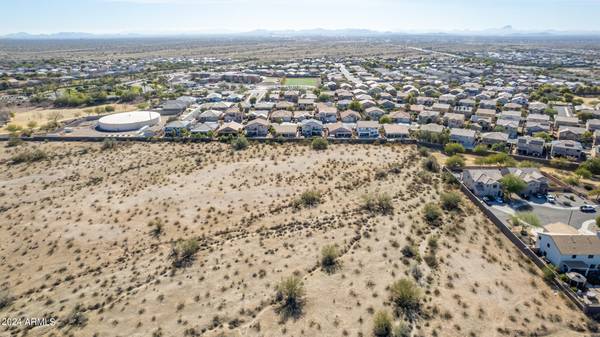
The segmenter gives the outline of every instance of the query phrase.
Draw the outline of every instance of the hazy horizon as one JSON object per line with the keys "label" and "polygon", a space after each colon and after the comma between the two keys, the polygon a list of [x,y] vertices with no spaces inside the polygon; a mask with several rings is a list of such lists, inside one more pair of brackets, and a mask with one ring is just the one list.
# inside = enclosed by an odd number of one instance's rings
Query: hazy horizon
{"label": "hazy horizon", "polygon": [[509,25],[518,31],[567,31],[585,32],[600,31],[600,23],[595,16],[600,12],[600,0],[508,0],[488,1],[460,0],[424,0],[419,2],[412,0],[372,0],[368,1],[346,0],[319,1],[315,0],[294,1],[280,0],[57,0],[50,3],[34,0],[25,0],[3,4],[4,23],[0,29],[0,35],[22,32],[33,34],[49,34],[61,32],[78,32],[96,34],[184,34],[237,33],[258,30],[365,29],[383,32],[462,32],[496,29]]}

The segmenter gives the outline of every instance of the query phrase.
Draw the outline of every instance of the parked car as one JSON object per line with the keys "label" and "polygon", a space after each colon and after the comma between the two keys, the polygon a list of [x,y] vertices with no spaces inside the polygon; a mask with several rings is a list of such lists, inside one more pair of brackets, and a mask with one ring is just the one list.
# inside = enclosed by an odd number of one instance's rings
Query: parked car
{"label": "parked car", "polygon": [[585,212],[595,212],[595,207],[591,205],[583,205],[581,206],[580,207],[580,211]]}
{"label": "parked car", "polygon": [[488,205],[490,205],[490,198],[489,198],[486,196],[485,195],[482,199],[484,202],[485,203]]}
{"label": "parked car", "polygon": [[495,200],[497,203],[501,204],[505,201],[501,198],[503,197],[496,197]]}
{"label": "parked car", "polygon": [[553,205],[556,201],[556,200],[555,196],[551,195],[547,195],[546,198],[549,203],[553,203]]}

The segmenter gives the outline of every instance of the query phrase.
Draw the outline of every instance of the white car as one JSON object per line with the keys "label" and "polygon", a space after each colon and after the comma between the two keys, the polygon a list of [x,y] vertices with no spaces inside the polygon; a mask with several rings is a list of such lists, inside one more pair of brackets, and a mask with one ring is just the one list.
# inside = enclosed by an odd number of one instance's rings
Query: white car
{"label": "white car", "polygon": [[551,195],[547,195],[546,198],[549,203],[555,203],[556,201],[556,200],[555,196]]}

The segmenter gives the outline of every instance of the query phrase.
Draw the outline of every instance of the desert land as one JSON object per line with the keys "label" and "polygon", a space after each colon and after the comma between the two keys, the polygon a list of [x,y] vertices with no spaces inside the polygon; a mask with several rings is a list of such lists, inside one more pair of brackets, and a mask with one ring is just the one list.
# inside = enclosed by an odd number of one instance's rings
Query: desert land
{"label": "desert land", "polygon": [[[456,189],[442,173],[429,171],[421,164],[427,157],[413,145],[379,145],[335,144],[320,152],[304,144],[254,144],[242,151],[235,151],[227,144],[215,142],[203,144],[119,143],[108,146],[98,143],[30,143],[0,150],[0,197],[1,203],[0,270],[3,298],[11,301],[0,310],[1,317],[55,317],[56,325],[2,327],[1,335],[32,336],[372,336],[374,315],[383,310],[411,336],[591,336],[598,327],[542,279],[541,272],[510,243],[483,214],[464,197],[456,210],[443,210],[437,222],[427,222],[423,210],[426,204],[439,205],[440,195]],[[302,281],[304,294],[298,311],[286,316],[276,294],[277,284],[294,275]],[[398,310],[390,299],[391,285],[400,279],[415,284],[420,294],[418,307],[410,312]],[[337,253],[334,268],[326,268],[321,262],[323,247],[335,245]],[[391,208],[366,207],[365,199],[388,196]],[[198,248],[184,259],[178,259],[178,248],[193,239]],[[18,153],[42,153],[41,160],[16,163],[12,161]],[[320,195],[318,202],[301,203],[301,196],[308,191]]]}

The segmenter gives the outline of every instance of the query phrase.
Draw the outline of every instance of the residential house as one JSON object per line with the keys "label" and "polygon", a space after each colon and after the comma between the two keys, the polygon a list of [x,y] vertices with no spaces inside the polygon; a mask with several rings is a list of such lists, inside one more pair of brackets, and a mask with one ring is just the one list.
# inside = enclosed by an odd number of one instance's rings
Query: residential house
{"label": "residential house", "polygon": [[261,118],[257,118],[247,123],[244,127],[245,134],[249,137],[265,137],[268,135],[270,124],[268,121]]}
{"label": "residential house", "polygon": [[577,160],[581,159],[583,150],[583,148],[580,142],[572,140],[556,140],[551,142],[551,157],[564,157],[571,158]]}
{"label": "residential house", "polygon": [[410,124],[411,122],[411,116],[408,112],[402,111],[394,111],[389,114],[389,115],[393,123],[399,123]]}
{"label": "residential house", "polygon": [[176,120],[170,122],[165,125],[164,129],[165,135],[169,136],[170,137],[178,137],[182,136],[185,132],[185,131],[189,131],[192,125],[190,121],[180,120]]}
{"label": "residential house", "polygon": [[488,100],[481,100],[479,104],[479,108],[482,109],[490,109],[495,111],[497,103],[496,100],[486,99]]}
{"label": "residential house", "polygon": [[306,119],[300,122],[301,132],[304,137],[310,137],[319,136],[319,137],[323,135],[323,124],[321,121],[313,119]]}
{"label": "residential house", "polygon": [[292,138],[296,138],[298,133],[298,125],[294,123],[285,123],[277,124],[279,123],[274,123],[272,124],[273,132],[275,137]]}
{"label": "residential house", "polygon": [[463,171],[462,176],[462,180],[466,187],[478,197],[497,197],[502,195],[502,186],[500,182],[502,175],[499,169],[468,169]]}
{"label": "residential house", "polygon": [[550,128],[549,124],[537,122],[527,121],[524,130],[527,135],[532,135],[541,132],[550,132]]}
{"label": "residential house", "polygon": [[375,121],[358,121],[356,126],[358,138],[378,138],[379,136],[379,130],[380,126],[379,122]]}
{"label": "residential house", "polygon": [[384,124],[383,127],[384,134],[387,139],[408,139],[410,136],[409,130],[408,126],[404,125],[396,124]]}
{"label": "residential house", "polygon": [[494,109],[479,108],[475,113],[476,116],[483,117],[487,117],[493,119],[496,117],[496,110]]}
{"label": "residential house", "polygon": [[474,109],[473,107],[465,106],[460,106],[460,105],[454,107],[453,112],[458,113],[465,115],[466,118],[470,118],[472,116]]}
{"label": "residential house", "polygon": [[334,123],[326,125],[326,128],[328,132],[328,137],[333,138],[352,138],[353,131],[350,127],[346,125],[339,122],[335,123]]}
{"label": "residential house", "polygon": [[549,125],[550,123],[550,116],[545,114],[539,114],[529,113],[526,118],[527,122],[531,122],[547,124]]}
{"label": "residential house", "polygon": [[365,113],[371,120],[378,121],[385,113],[385,111],[377,107],[373,107],[365,109]]}
{"label": "residential house", "polygon": [[208,122],[204,123],[199,123],[193,126],[190,130],[190,134],[194,136],[203,136],[207,137],[209,136],[218,128],[219,124],[214,122]]}
{"label": "residential house", "polygon": [[434,103],[431,108],[432,110],[437,111],[441,113],[446,113],[451,111],[451,107],[449,104],[443,103]]}
{"label": "residential house", "polygon": [[516,168],[503,168],[501,172],[503,176],[510,174],[514,175],[522,179],[528,186],[520,193],[523,196],[534,194],[540,194],[545,195],[548,191],[548,179],[536,168]]}
{"label": "residential house", "polygon": [[574,234],[552,233],[539,232],[538,234],[536,246],[540,253],[562,273],[569,272],[577,272],[585,276],[591,271],[598,273],[600,269],[600,231],[596,235],[584,234]]}
{"label": "residential house", "polygon": [[374,101],[370,100],[362,100],[358,102],[361,104],[361,108],[365,110],[374,107],[376,107],[376,103]]}
{"label": "residential house", "polygon": [[600,119],[591,119],[586,122],[586,129],[589,131],[593,132],[597,130],[600,130]]}
{"label": "residential house", "polygon": [[238,135],[243,129],[243,125],[237,122],[233,121],[229,122],[227,122],[222,124],[216,131],[219,136],[234,135]]}
{"label": "residential house", "polygon": [[527,136],[522,136],[517,139],[517,153],[523,155],[541,157],[544,155],[545,142],[542,138]]}
{"label": "residential house", "polygon": [[578,127],[560,126],[557,133],[558,136],[558,140],[567,140],[580,141],[583,135],[586,131],[586,129],[581,127]]}
{"label": "residential house", "polygon": [[463,106],[473,108],[476,106],[476,101],[472,99],[466,98],[464,99],[459,100],[458,104],[459,106]]}
{"label": "residential house", "polygon": [[313,111],[310,111],[298,110],[293,112],[293,118],[292,116],[293,121],[300,122],[303,120],[313,118],[314,114]]}
{"label": "residential house", "polygon": [[486,132],[488,133],[483,133],[481,136],[481,143],[490,146],[498,144],[503,145],[507,145],[508,143],[509,136],[507,133],[501,132]]}
{"label": "residential house", "polygon": [[472,115],[470,119],[471,123],[471,128],[472,128],[477,125],[478,125],[481,130],[490,130],[491,128],[492,122],[492,118],[488,117],[484,117],[476,115]]}
{"label": "residential house", "polygon": [[456,128],[450,129],[450,141],[458,143],[462,145],[466,148],[474,148],[476,141],[476,131],[468,129]]}
{"label": "residential house", "polygon": [[507,133],[509,138],[513,139],[517,137],[519,125],[519,122],[513,120],[499,119],[496,123],[496,128],[500,130],[504,130],[501,132]]}
{"label": "residential house", "polygon": [[242,123],[244,116],[244,114],[237,106],[233,106],[225,111],[223,115],[223,120],[226,122],[230,122],[234,121],[238,123]]}
{"label": "residential house", "polygon": [[508,110],[510,111],[502,111],[498,117],[499,121],[501,119],[516,121],[520,123],[522,119],[520,111],[514,111]]}
{"label": "residential house", "polygon": [[187,102],[178,100],[170,100],[163,103],[160,112],[161,115],[178,115],[185,111],[189,105]]}
{"label": "residential house", "polygon": [[318,104],[317,107],[318,111],[317,115],[319,120],[320,120],[324,123],[334,123],[337,121],[338,113],[337,108],[334,106],[323,104]]}
{"label": "residential house", "polygon": [[573,117],[563,116],[556,115],[554,118],[554,129],[558,129],[561,126],[565,126],[578,127],[579,125],[579,120],[577,117]]}
{"label": "residential house", "polygon": [[253,119],[260,118],[266,120],[268,119],[269,114],[269,110],[251,110],[248,115],[248,119],[252,120]]}
{"label": "residential house", "polygon": [[298,108],[301,110],[313,110],[315,106],[315,100],[310,98],[300,98],[302,99],[298,99]]}
{"label": "residential house", "polygon": [[528,108],[530,113],[538,114],[542,114],[548,107],[548,105],[544,103],[540,102],[530,102]]}
{"label": "residential house", "polygon": [[389,100],[381,100],[377,102],[378,106],[382,107],[383,109],[390,110],[396,108],[396,104],[393,102]]}
{"label": "residential house", "polygon": [[437,122],[439,118],[439,112],[437,111],[425,110],[421,112],[420,112],[418,116],[418,123],[420,124],[424,124],[437,123]]}
{"label": "residential house", "polygon": [[453,113],[446,113],[443,118],[446,124],[449,128],[461,128],[464,126],[465,120],[465,116],[461,114]]}
{"label": "residential house", "polygon": [[286,101],[280,101],[275,104],[275,109],[280,110],[293,110],[295,107],[294,103],[293,103]]}
{"label": "residential house", "polygon": [[293,116],[293,112],[289,110],[276,110],[271,113],[270,119],[272,123],[287,123],[291,122]]}
{"label": "residential house", "polygon": [[201,122],[218,122],[222,116],[222,112],[217,110],[206,110],[198,115],[197,119]]}
{"label": "residential house", "polygon": [[340,112],[340,120],[344,123],[355,123],[360,120],[361,120],[361,116],[358,112],[351,110],[347,110]]}

